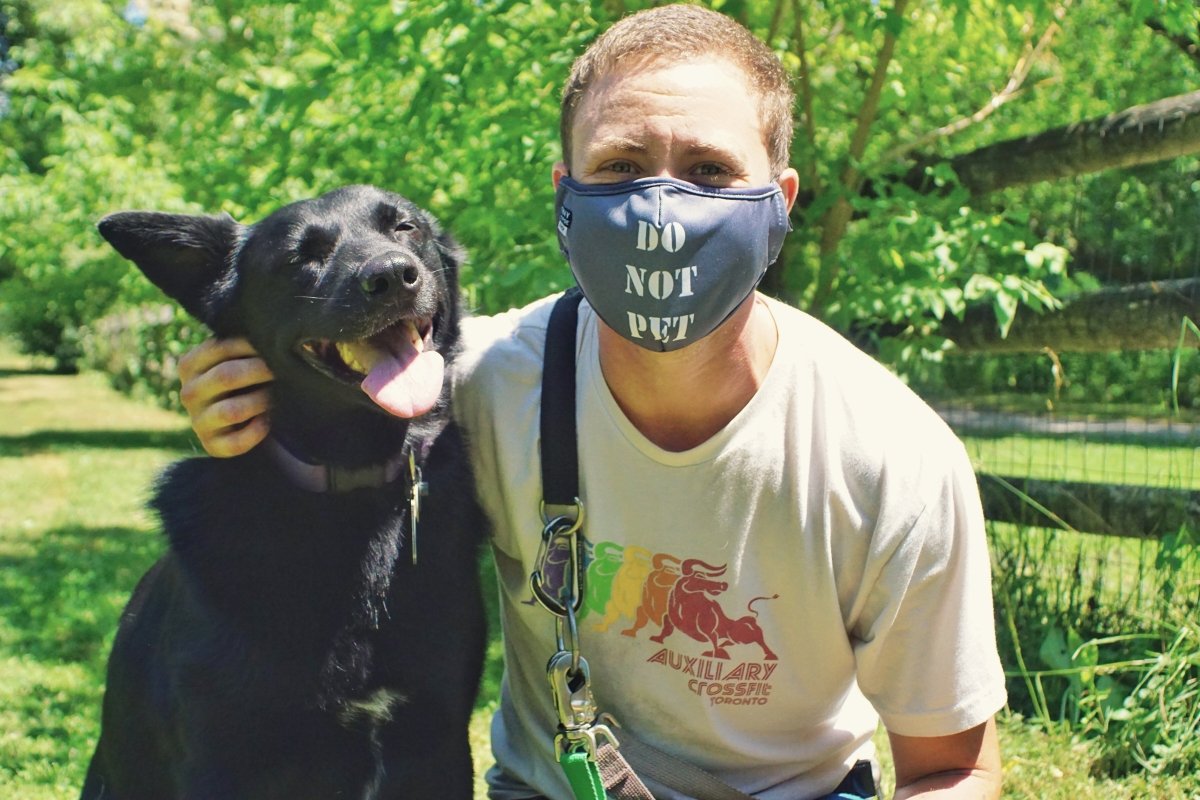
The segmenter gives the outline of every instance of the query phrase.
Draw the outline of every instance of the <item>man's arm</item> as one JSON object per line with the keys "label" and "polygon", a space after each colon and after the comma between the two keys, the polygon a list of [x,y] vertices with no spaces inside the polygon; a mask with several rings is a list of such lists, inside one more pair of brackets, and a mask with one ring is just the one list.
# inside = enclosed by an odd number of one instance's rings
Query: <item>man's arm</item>
{"label": "man's arm", "polygon": [[997,800],[1000,796],[1002,776],[1000,750],[994,716],[985,723],[957,734],[939,737],[911,737],[888,732],[895,766],[896,784],[895,800],[912,798],[976,800]]}
{"label": "man's arm", "polygon": [[225,457],[240,455],[250,450],[265,438],[269,427],[266,412],[269,406],[269,392],[265,385],[273,379],[273,375],[246,339],[209,339],[190,351],[180,360],[181,400],[205,451],[214,456]]}

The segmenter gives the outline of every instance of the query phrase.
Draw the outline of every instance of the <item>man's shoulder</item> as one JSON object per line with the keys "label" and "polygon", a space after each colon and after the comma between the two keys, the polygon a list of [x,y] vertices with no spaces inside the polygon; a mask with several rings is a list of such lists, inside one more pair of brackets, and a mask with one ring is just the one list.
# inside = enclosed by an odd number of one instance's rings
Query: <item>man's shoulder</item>
{"label": "man's shoulder", "polygon": [[479,358],[498,346],[515,345],[519,346],[529,343],[539,343],[544,340],[545,332],[551,308],[559,295],[555,294],[531,302],[524,306],[507,310],[496,315],[478,316],[474,315],[464,318],[461,325],[463,350],[467,357]]}
{"label": "man's shoulder", "polygon": [[499,375],[511,379],[514,373],[527,373],[540,374],[547,324],[557,294],[536,300],[522,307],[489,316],[469,316],[462,321],[462,347],[455,363],[456,385],[459,390],[486,383]]}
{"label": "man's shoulder", "polygon": [[890,369],[823,322],[800,310],[772,299],[771,308],[776,317],[781,339],[790,338],[789,352],[796,365],[796,380],[811,384],[806,389],[813,398],[813,413],[821,416],[821,424],[829,437],[837,430],[843,432],[847,444],[856,443],[868,450],[893,457],[943,449],[956,454],[961,447],[959,440],[933,408]]}

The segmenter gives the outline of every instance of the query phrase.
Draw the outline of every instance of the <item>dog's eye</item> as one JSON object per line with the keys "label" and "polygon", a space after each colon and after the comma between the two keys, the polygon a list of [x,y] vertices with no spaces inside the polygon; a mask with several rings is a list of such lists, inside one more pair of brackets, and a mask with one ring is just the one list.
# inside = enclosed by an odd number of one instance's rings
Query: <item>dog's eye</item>
{"label": "dog's eye", "polygon": [[398,238],[402,237],[406,237],[410,239],[419,239],[421,236],[421,230],[417,224],[413,221],[408,219],[402,219],[395,223],[393,230],[393,235]]}

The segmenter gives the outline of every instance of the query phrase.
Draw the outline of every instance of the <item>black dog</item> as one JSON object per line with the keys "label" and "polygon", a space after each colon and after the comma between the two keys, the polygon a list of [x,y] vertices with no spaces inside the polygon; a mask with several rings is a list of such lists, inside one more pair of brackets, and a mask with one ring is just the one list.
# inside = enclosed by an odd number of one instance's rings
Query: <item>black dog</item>
{"label": "black dog", "polygon": [[82,794],[84,800],[289,800],[347,798],[470,798],[473,784],[467,728],[481,669],[485,636],[477,569],[477,548],[485,533],[460,434],[451,422],[441,368],[458,346],[458,249],[427,213],[395,194],[360,185],[287,206],[250,227],[229,218],[138,212],[114,214],[101,221],[99,230],[117,250],[219,336],[247,336],[274,372],[271,439],[245,456],[231,459],[194,458],[176,463],[162,475],[152,502],[169,540],[169,552],[143,577],[123,615],[110,659],[101,735]]}

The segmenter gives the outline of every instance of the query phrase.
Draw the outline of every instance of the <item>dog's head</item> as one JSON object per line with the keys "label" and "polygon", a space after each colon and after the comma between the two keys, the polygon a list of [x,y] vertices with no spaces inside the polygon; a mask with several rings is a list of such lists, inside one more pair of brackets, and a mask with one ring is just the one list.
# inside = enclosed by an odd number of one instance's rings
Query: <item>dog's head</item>
{"label": "dog's head", "polygon": [[276,389],[324,407],[348,403],[378,407],[397,417],[418,417],[436,406],[442,393],[444,363],[457,343],[458,292],[457,272],[462,252],[429,214],[399,195],[368,186],[350,186],[284,207],[254,225],[244,226],[230,218],[146,212],[122,212],[105,217],[99,224],[100,233],[124,256],[134,262],[147,277],[219,336],[243,335],[249,339],[276,375]]}

